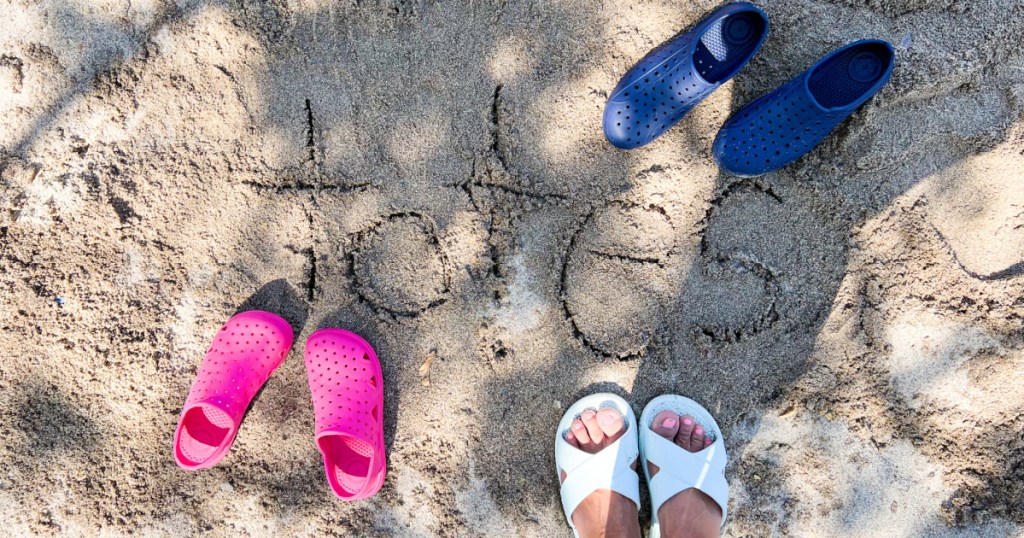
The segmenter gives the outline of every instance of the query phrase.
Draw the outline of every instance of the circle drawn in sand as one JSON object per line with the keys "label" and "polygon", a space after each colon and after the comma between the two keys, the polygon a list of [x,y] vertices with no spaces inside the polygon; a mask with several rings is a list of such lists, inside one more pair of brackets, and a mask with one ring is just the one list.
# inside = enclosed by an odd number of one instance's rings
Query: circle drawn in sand
{"label": "circle drawn in sand", "polygon": [[653,204],[641,205],[624,202],[613,202],[589,214],[571,239],[562,272],[561,295],[566,316],[572,325],[576,337],[592,350],[602,355],[624,359],[643,355],[663,318],[664,298],[673,295],[665,266],[674,249],[674,228],[665,210]]}
{"label": "circle drawn in sand", "polygon": [[398,316],[415,316],[446,301],[450,290],[449,262],[442,249],[433,224],[424,216],[414,213],[403,213],[389,216],[379,223],[360,233],[350,259],[357,294],[374,307]]}

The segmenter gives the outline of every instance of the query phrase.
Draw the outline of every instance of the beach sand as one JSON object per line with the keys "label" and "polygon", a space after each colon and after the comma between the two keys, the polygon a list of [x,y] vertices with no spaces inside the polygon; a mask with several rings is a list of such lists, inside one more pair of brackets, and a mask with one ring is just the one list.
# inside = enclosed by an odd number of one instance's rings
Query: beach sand
{"label": "beach sand", "polygon": [[[649,50],[698,21],[718,5],[709,1],[324,0],[0,0],[0,319],[0,534],[84,536],[567,536],[553,460],[554,425],[574,399],[601,389],[622,394],[638,413],[653,396],[673,391],[699,400],[716,416],[727,442],[732,493],[725,536],[1023,536],[1024,511],[1024,2],[992,0],[805,0],[760,2],[772,21],[769,37],[751,63],[656,142],[631,152],[614,149],[602,136],[601,110],[620,76]],[[719,173],[709,151],[718,128],[734,110],[792,78],[837,46],[869,36],[892,41],[898,58],[892,82],[805,158],[773,174],[746,180]],[[375,346],[384,368],[389,477],[374,499],[348,504],[332,497],[313,438],[313,417],[302,356],[305,337],[326,325],[360,332]],[[178,415],[209,341],[229,315],[250,307],[278,312],[294,325],[297,344],[254,403],[227,458],[212,469],[190,474],[175,466],[170,449]]]}

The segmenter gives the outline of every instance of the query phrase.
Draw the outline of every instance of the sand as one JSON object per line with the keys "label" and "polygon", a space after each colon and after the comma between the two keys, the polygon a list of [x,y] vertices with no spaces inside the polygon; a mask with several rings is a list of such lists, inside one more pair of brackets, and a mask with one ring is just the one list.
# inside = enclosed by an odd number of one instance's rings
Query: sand
{"label": "sand", "polygon": [[[0,49],[0,519],[4,534],[190,536],[565,536],[553,459],[553,427],[569,403],[598,389],[618,392],[639,410],[658,393],[677,392],[705,402],[725,431],[733,496],[725,536],[1023,536],[1024,513],[1024,3],[995,0],[809,0],[761,2],[773,25],[765,45],[749,66],[656,142],[633,152],[618,151],[604,141],[599,121],[608,92],[634,61],[717,6],[709,1],[320,1],[1,0]],[[732,111],[802,71],[830,49],[866,36],[893,41],[898,61],[891,83],[807,157],[773,174],[745,180],[718,173],[709,151],[718,128]],[[301,353],[305,336],[325,325],[359,331],[375,346],[384,366],[389,475],[376,498],[349,505],[331,497],[312,438],[313,418]],[[275,310],[295,325],[297,345],[254,403],[227,459],[211,470],[190,474],[175,467],[170,449],[177,416],[209,340],[226,318],[246,307]]]}

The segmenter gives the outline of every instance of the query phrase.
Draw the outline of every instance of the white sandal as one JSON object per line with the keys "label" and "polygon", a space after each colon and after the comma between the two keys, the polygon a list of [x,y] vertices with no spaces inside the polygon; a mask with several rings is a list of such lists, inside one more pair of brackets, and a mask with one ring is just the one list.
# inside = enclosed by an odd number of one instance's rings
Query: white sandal
{"label": "white sandal", "polygon": [[[597,489],[610,489],[630,499],[640,508],[639,475],[630,467],[638,456],[638,429],[635,415],[626,401],[614,394],[602,393],[584,397],[569,407],[563,416],[556,431],[555,446],[556,474],[564,470],[567,476],[560,489],[561,499],[566,518],[576,537],[579,536],[572,521],[572,513],[583,500]],[[616,408],[625,418],[627,430],[619,439],[595,454],[587,453],[569,444],[564,437],[569,430],[573,421],[586,409],[599,410],[606,407]]]}
{"label": "white sandal", "polygon": [[[727,456],[720,428],[709,412],[696,402],[686,397],[675,395],[665,395],[654,398],[641,413],[639,438],[643,470],[649,486],[652,504],[652,519],[649,538],[660,538],[658,512],[661,506],[675,494],[694,487],[706,494],[722,508],[722,526],[726,522],[728,499],[728,485],[724,473],[727,462]],[[690,416],[714,440],[711,445],[695,453],[689,452],[651,430],[651,425],[657,414],[668,409],[681,416]],[[658,465],[659,470],[653,480],[649,475],[648,462]]]}

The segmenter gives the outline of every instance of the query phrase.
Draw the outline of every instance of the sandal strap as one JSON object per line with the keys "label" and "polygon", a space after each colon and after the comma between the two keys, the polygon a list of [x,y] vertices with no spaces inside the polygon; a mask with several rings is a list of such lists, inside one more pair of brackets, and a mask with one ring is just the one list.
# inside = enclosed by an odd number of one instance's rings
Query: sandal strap
{"label": "sandal strap", "polygon": [[692,488],[702,491],[714,500],[722,509],[724,514],[727,506],[729,488],[724,474],[726,463],[724,444],[720,438],[711,445],[696,453],[687,451],[673,442],[658,435],[651,435],[645,442],[645,459],[659,468],[658,473],[651,479],[649,487],[651,495],[652,509],[655,513],[669,499],[680,492]]}
{"label": "sandal strap", "polygon": [[571,515],[584,499],[596,490],[603,489],[614,491],[632,500],[640,508],[639,475],[630,467],[637,459],[639,452],[635,431],[628,431],[614,443],[594,454],[590,454],[570,445],[565,440],[560,440],[558,449],[566,466],[562,470],[566,472],[566,478],[561,487],[561,499],[564,512],[570,525],[573,525]]}

